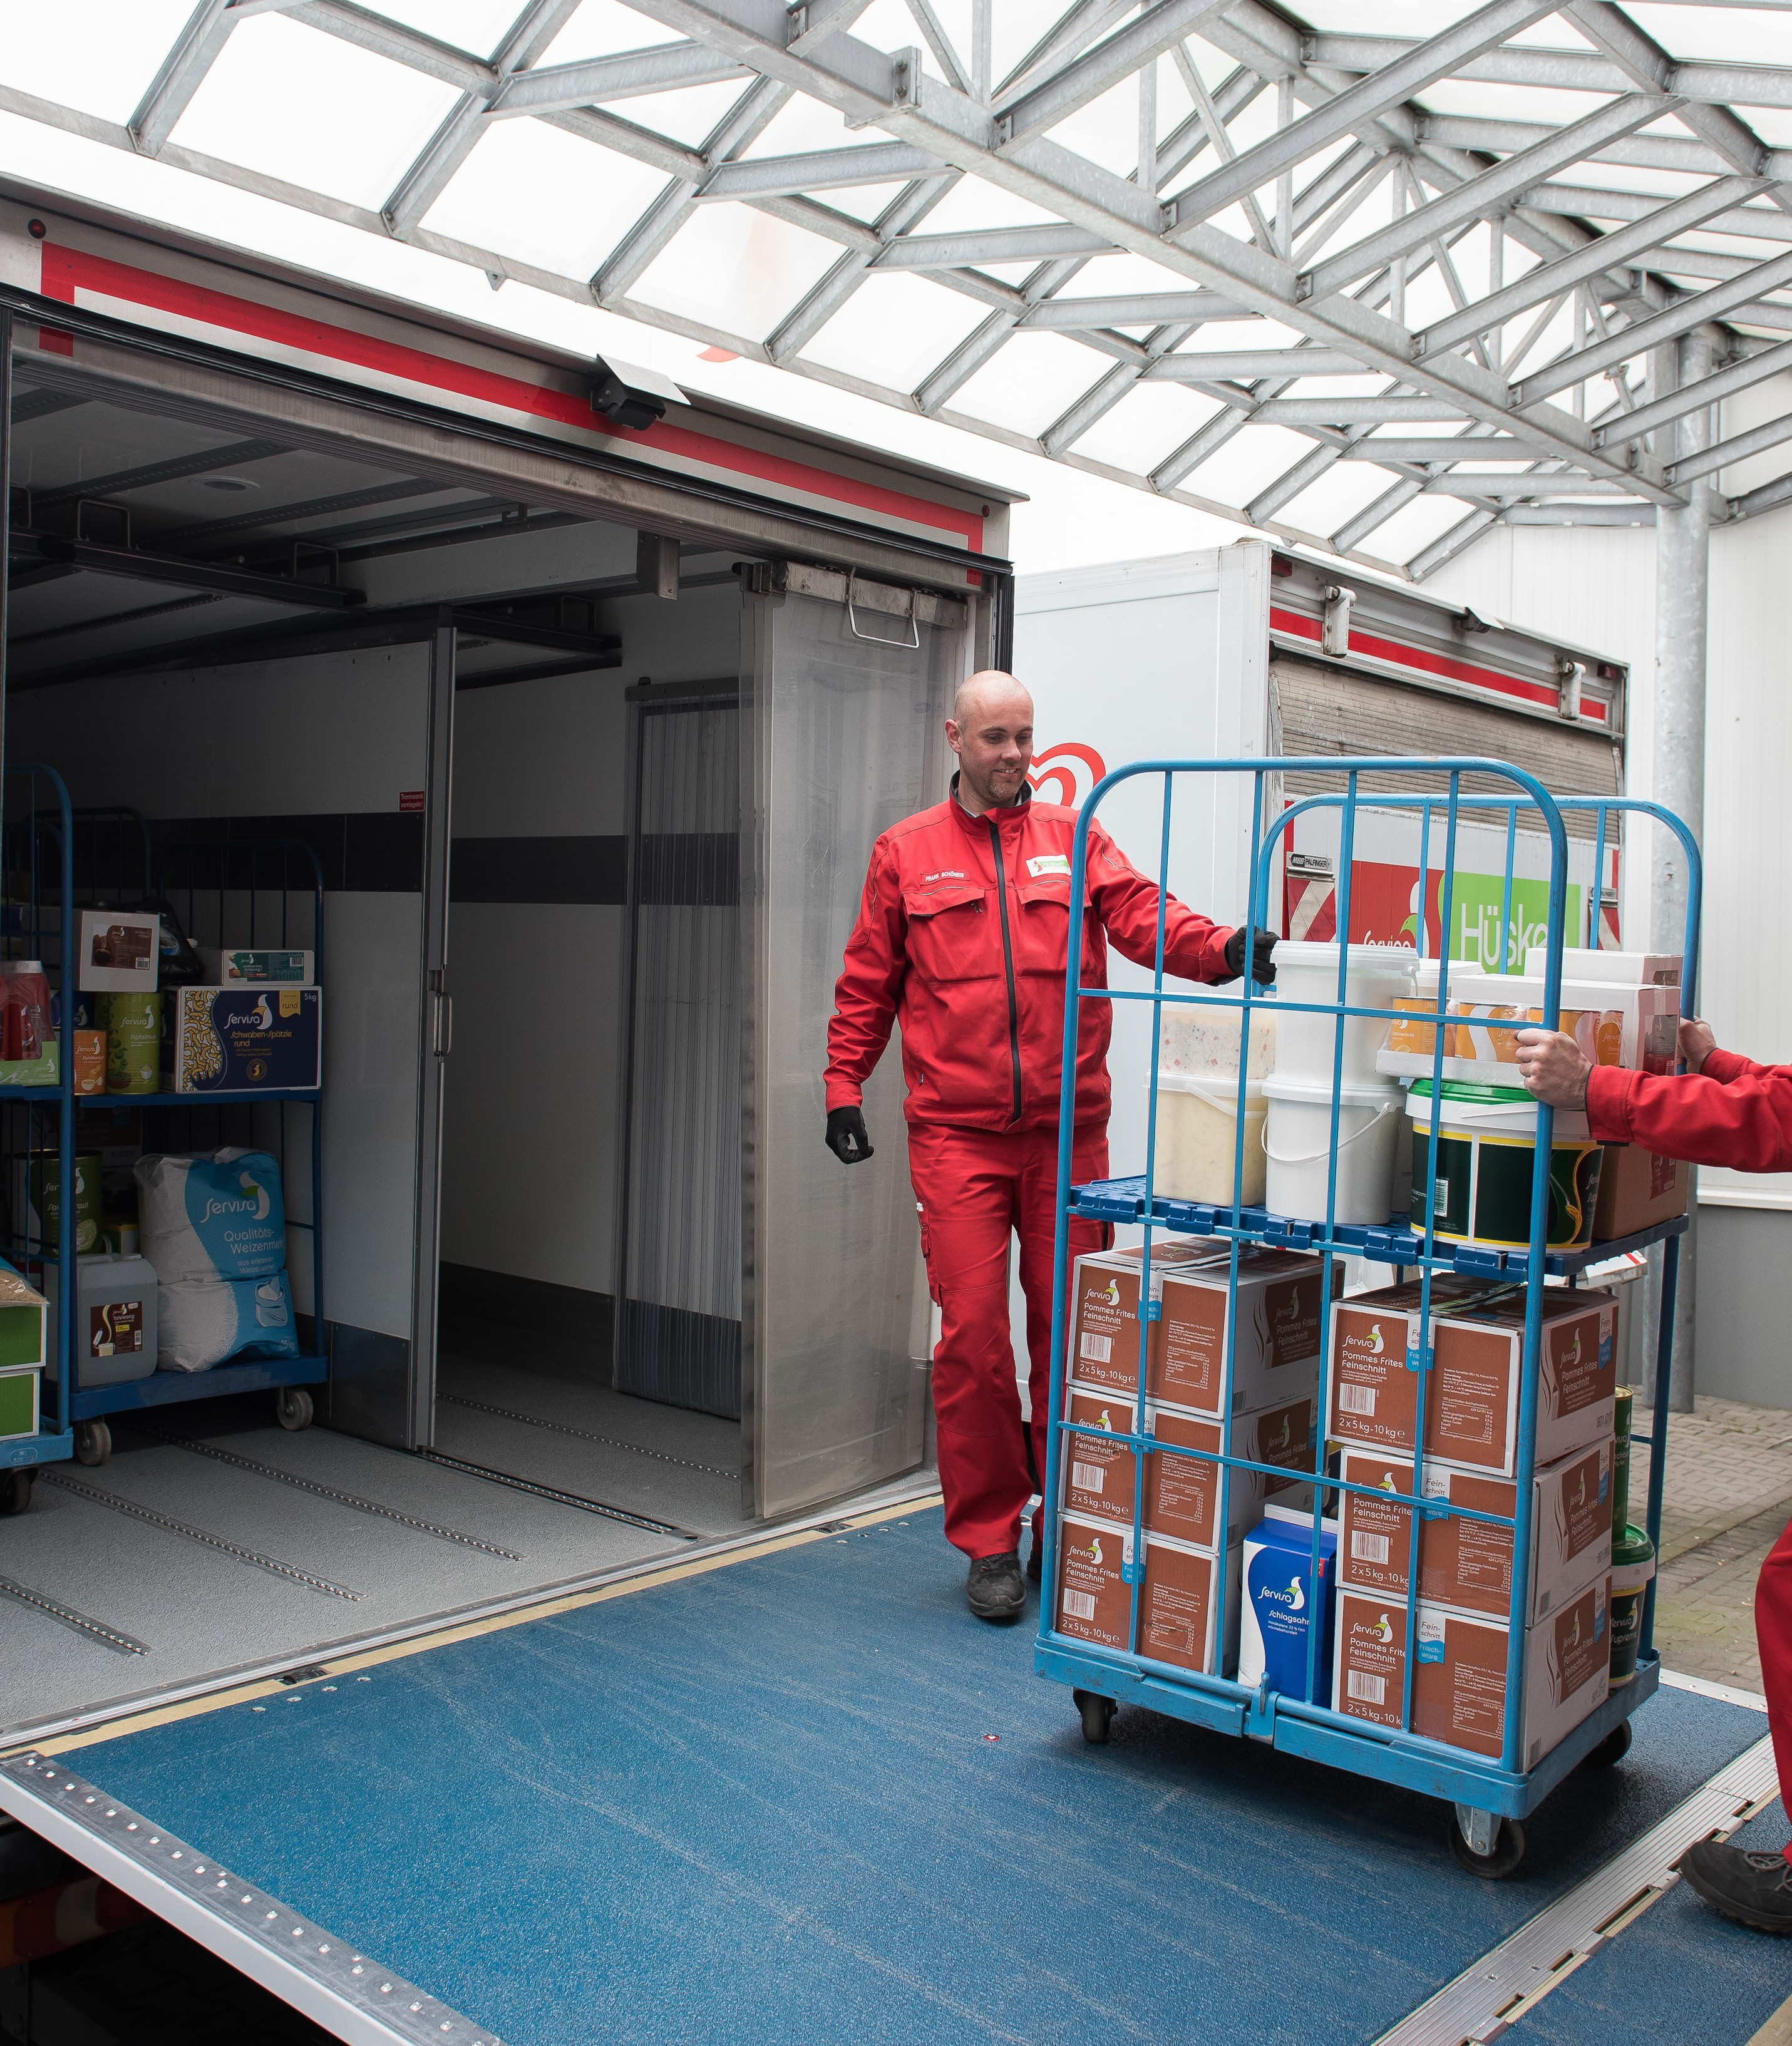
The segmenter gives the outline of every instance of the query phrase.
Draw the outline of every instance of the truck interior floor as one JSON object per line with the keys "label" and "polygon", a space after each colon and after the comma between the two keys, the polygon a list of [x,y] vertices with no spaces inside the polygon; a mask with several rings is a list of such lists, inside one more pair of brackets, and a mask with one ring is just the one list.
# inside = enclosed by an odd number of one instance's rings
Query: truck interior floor
{"label": "truck interior floor", "polygon": [[434,1446],[439,1452],[680,1529],[711,1535],[737,1533],[748,1524],[742,1500],[740,1422],[617,1392],[570,1372],[550,1345],[519,1340],[484,1322],[444,1318],[439,1344]]}
{"label": "truck interior floor", "polygon": [[[1578,1771],[1537,1810],[1520,1871],[1490,1884],[1455,1867],[1436,1801],[1129,1706],[1106,1747],[1086,1747],[1068,1697],[1032,1675],[1033,1618],[1002,1631],[970,1618],[936,1508],[867,1513],[454,1635],[340,1660],[289,1689],[271,1685],[109,1736],[100,1731],[0,1764],[0,1800],[132,1884],[160,1881],[199,1901],[214,1878],[247,1900],[229,1933],[248,1972],[347,1949],[446,2004],[431,2028],[519,2046],[578,2040],[943,2046],[965,2042],[1372,2041],[1653,1825],[1765,1733],[1759,1712],[1666,1687],[1639,1715],[1634,1748],[1616,1768]],[[1714,1975],[1648,1959],[1682,2024],[1635,2035],[1742,2042],[1784,1993],[1764,1941],[1725,1982],[1725,2028],[1686,2015]],[[1671,1899],[1619,1936],[1565,1996],[1648,1955],[1685,1914]],[[298,1802],[244,1797],[244,1782],[303,1782]],[[535,1928],[527,1956],[492,1928],[519,1921]],[[1730,1941],[1728,1929],[1697,1924],[1694,1942]]]}

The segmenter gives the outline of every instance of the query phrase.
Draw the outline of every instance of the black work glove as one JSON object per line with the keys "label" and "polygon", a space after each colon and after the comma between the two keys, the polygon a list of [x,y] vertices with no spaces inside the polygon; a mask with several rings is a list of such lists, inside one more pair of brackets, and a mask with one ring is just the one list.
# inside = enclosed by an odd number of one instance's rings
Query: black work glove
{"label": "black work glove", "polygon": [[[1260,985],[1273,985],[1276,976],[1273,953],[1278,940],[1275,932],[1261,928],[1256,932],[1253,959],[1252,979]],[[1242,926],[1233,932],[1226,944],[1224,957],[1231,977],[1238,979],[1243,973],[1246,929]]]}
{"label": "black work glove", "polygon": [[868,1159],[875,1154],[860,1107],[847,1106],[828,1112],[825,1142],[844,1164],[852,1164]]}

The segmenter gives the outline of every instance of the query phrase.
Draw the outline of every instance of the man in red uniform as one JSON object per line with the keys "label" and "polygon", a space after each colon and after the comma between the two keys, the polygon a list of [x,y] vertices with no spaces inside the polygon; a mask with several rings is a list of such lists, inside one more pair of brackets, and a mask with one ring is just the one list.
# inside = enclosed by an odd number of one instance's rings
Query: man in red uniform
{"label": "man in red uniform", "polygon": [[[1792,1169],[1792,1066],[1763,1066],[1717,1047],[1713,1033],[1703,1021],[1682,1021],[1678,1037],[1685,1075],[1659,1075],[1590,1064],[1570,1036],[1536,1030],[1519,1033],[1516,1058],[1531,1093],[1558,1109],[1585,1109],[1593,1137],[1605,1142],[1634,1142],[1659,1156],[1743,1171],[1773,1172]],[[1780,1935],[1792,1933],[1792,1844],[1782,1853],[1758,1852],[1708,1839],[1690,1847],[1678,1865],[1693,1889],[1724,1916],[1752,1928]],[[1757,1584],[1755,1604],[1758,1648],[1782,1792],[1792,1786],[1792,1527],[1788,1527],[1766,1560]]]}
{"label": "man in red uniform", "polygon": [[[986,670],[962,685],[944,731],[960,763],[947,801],[896,824],[877,840],[836,990],[826,1071],[827,1144],[845,1164],[872,1156],[861,1108],[863,1086],[901,1022],[910,1167],[931,1291],[942,1318],[932,1381],[947,1538],[970,1558],[967,1601],[981,1619],[1012,1619],[1025,1601],[1018,1551],[1021,1515],[1045,1467],[1055,1201],[1074,809],[1030,800],[1033,702],[1012,676]],[[1137,963],[1154,963],[1161,895],[1095,824],[1087,839],[1081,984],[1106,986],[1107,940]],[[1083,1003],[1076,1056],[1072,1172],[1078,1182],[1106,1176],[1110,1004]],[[1184,979],[1218,983],[1242,972],[1246,932],[1229,930],[1164,898],[1164,968]],[[1008,1325],[1010,1234],[1018,1235],[1030,1362],[1031,1440],[1022,1421]],[[1072,1254],[1103,1247],[1101,1226],[1072,1222]],[[1254,971],[1268,982],[1273,936],[1260,932]],[[1039,1577],[1042,1515],[1036,1515],[1029,1574]]]}

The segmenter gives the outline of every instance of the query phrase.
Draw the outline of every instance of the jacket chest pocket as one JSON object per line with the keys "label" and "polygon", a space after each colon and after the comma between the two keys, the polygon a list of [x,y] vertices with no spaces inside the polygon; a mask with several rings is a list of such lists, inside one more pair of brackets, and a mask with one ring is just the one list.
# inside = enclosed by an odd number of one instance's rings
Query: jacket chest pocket
{"label": "jacket chest pocket", "polygon": [[[1061,980],[1066,973],[1070,919],[1070,886],[1068,876],[1059,874],[1027,879],[1015,887],[1016,963],[1023,973],[1050,975]],[[1083,929],[1082,957],[1084,977],[1098,960],[1093,944],[1099,926],[1085,902]]]}
{"label": "jacket chest pocket", "polygon": [[987,888],[969,885],[937,889],[904,889],[904,908],[908,923],[907,954],[910,967],[928,982],[944,982],[986,979],[1002,973],[1001,940]]}

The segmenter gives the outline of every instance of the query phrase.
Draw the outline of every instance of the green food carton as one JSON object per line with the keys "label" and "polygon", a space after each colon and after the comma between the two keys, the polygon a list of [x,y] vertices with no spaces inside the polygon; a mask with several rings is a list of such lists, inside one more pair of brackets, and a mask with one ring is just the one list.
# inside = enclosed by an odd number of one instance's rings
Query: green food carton
{"label": "green food carton", "polygon": [[41,1367],[29,1366],[15,1368],[0,1366],[0,1442],[34,1436],[38,1432]]}

